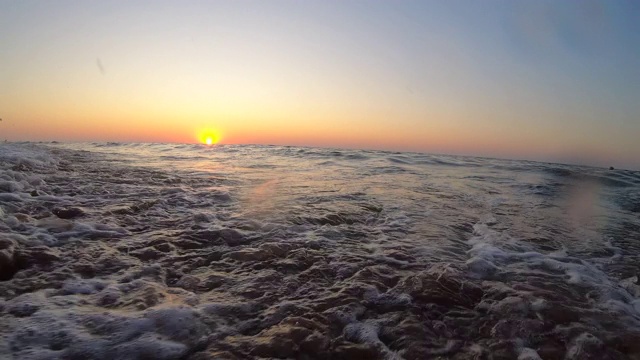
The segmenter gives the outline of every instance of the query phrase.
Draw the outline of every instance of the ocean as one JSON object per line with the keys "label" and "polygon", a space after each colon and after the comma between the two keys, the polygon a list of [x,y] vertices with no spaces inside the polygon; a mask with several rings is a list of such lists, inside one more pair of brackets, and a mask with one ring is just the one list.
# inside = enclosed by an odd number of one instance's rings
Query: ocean
{"label": "ocean", "polygon": [[276,146],[91,143],[4,143],[0,145],[0,354],[1,359],[448,359],[640,359],[640,172],[523,161],[410,153]]}

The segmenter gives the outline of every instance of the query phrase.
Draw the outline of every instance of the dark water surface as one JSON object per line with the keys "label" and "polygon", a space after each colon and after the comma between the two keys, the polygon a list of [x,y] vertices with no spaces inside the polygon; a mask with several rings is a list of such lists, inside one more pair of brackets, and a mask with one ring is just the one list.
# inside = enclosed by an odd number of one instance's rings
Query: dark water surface
{"label": "dark water surface", "polygon": [[11,143],[0,145],[0,359],[232,359],[236,358],[491,359],[640,359],[640,288],[637,277],[640,264],[640,172],[529,162],[418,154],[286,147],[137,144],[47,144]]}

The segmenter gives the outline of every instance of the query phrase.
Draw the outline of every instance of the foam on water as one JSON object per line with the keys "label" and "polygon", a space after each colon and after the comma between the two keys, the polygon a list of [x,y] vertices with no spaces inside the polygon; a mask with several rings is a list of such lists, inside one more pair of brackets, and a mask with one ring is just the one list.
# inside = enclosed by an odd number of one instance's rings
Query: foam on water
{"label": "foam on water", "polygon": [[20,359],[82,359],[355,358],[406,359],[441,358],[464,359],[631,359],[640,357],[640,286],[637,281],[640,258],[640,225],[634,200],[640,199],[640,173],[527,162],[403,153],[262,146],[218,146],[102,143],[66,144],[3,143],[0,152],[0,357]]}

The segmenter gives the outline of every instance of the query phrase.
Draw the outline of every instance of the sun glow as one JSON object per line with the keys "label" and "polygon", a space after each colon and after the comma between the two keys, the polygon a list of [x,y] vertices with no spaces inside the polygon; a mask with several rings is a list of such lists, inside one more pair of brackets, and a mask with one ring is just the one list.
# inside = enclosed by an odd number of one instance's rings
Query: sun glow
{"label": "sun glow", "polygon": [[212,145],[216,144],[220,141],[221,137],[220,133],[217,131],[210,129],[204,129],[199,132],[198,137],[200,143],[208,145]]}

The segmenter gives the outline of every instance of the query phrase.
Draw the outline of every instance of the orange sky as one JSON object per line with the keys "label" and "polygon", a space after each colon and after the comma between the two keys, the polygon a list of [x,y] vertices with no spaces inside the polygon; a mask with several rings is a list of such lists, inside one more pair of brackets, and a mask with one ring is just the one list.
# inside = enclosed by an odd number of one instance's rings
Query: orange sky
{"label": "orange sky", "polygon": [[19,140],[181,142],[198,142],[202,129],[215,129],[222,143],[253,143],[419,151],[640,167],[638,84],[639,32],[623,5],[594,4],[597,16],[570,4],[540,6],[493,4],[490,12],[475,2],[397,2],[364,4],[336,2],[253,2],[251,7],[235,2],[146,2],[102,4],[71,0],[56,4],[50,2],[4,3],[0,12],[0,42],[5,50],[0,56],[0,139]]}

